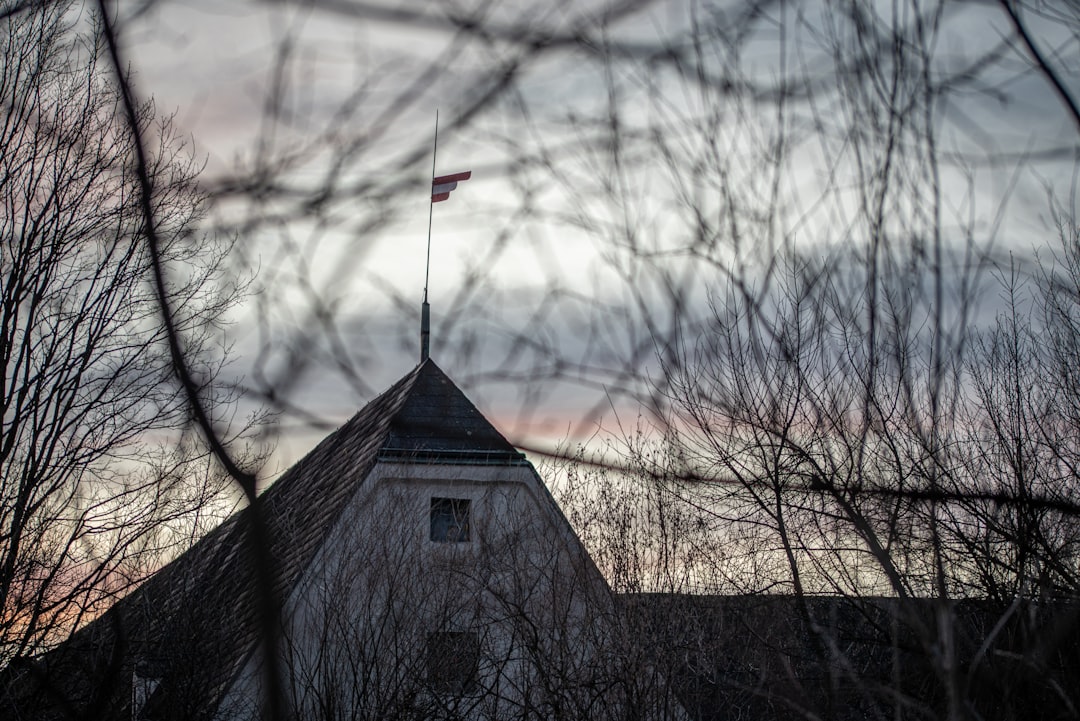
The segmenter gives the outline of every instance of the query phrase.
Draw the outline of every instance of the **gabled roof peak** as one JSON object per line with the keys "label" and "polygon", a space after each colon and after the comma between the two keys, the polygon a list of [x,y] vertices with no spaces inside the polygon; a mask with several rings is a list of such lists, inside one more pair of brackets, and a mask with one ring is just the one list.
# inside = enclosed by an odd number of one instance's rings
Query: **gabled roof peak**
{"label": "gabled roof peak", "polygon": [[388,435],[379,452],[379,460],[403,460],[422,463],[525,464],[525,459],[487,420],[432,359],[427,358],[414,371],[403,401],[391,418]]}

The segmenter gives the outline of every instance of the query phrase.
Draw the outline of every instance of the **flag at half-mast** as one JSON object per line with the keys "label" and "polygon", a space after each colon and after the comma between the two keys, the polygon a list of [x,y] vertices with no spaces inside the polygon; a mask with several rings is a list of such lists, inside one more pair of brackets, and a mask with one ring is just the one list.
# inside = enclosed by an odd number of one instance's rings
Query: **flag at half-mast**
{"label": "flag at half-mast", "polygon": [[458,173],[434,177],[432,183],[432,193],[431,200],[433,203],[448,200],[450,192],[457,188],[458,183],[470,179],[471,175],[471,170]]}

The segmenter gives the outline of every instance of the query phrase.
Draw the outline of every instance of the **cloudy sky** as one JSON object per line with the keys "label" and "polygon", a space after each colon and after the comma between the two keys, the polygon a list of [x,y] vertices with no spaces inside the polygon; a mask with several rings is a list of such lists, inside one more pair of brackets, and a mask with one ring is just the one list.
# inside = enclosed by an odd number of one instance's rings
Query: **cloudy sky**
{"label": "cloudy sky", "polygon": [[[283,416],[282,457],[290,459],[325,430],[305,428],[306,413],[335,425],[414,364],[429,210],[427,192],[436,109],[441,114],[437,174],[473,169],[474,177],[434,210],[432,256],[433,356],[511,436],[548,444],[632,423],[663,371],[658,360],[673,340],[692,338],[709,315],[710,299],[730,285],[733,269],[751,280],[785,246],[823,255],[860,241],[859,196],[875,160],[851,148],[879,148],[874,137],[890,119],[867,110],[889,93],[872,79],[845,83],[862,57],[897,75],[892,102],[904,108],[891,217],[897,234],[941,233],[949,249],[974,244],[988,255],[1046,253],[1056,239],[1054,208],[1075,218],[1077,127],[997,6],[957,2],[918,21],[910,4],[878,3],[874,30],[859,38],[848,18],[821,2],[782,3],[744,14],[742,3],[664,2],[388,4],[332,0],[304,4],[162,0],[123,5],[122,35],[139,94],[152,97],[206,162],[204,182],[215,198],[213,223],[241,237],[237,271],[256,274],[256,293],[232,328],[237,374],[259,392],[275,388],[296,412]],[[1076,17],[1051,5],[1024,17],[1050,64],[1080,96]],[[893,27],[919,41],[893,55],[886,31]],[[926,186],[940,186],[934,217],[923,218]],[[922,103],[918,88],[928,78],[939,85],[933,103]]]}

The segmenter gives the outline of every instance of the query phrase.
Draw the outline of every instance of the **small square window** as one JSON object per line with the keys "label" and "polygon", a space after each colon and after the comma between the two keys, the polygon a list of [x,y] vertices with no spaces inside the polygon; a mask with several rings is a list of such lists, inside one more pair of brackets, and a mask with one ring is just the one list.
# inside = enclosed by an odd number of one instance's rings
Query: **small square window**
{"label": "small square window", "polygon": [[470,540],[470,499],[432,498],[430,514],[430,539],[435,542],[466,542]]}
{"label": "small square window", "polygon": [[478,635],[474,632],[437,632],[428,634],[427,641],[427,666],[428,680],[433,691],[438,693],[457,694],[471,693],[476,690],[479,665],[480,647]]}

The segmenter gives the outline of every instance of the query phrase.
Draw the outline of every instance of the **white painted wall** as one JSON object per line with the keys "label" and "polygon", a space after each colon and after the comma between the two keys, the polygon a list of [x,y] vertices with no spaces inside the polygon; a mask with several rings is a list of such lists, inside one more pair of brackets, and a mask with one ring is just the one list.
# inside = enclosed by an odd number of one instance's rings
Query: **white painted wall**
{"label": "white painted wall", "polygon": [[[498,719],[565,717],[596,718],[625,716],[628,691],[616,688],[615,675],[628,676],[618,649],[622,640],[608,588],[531,466],[446,466],[379,463],[359,488],[284,607],[282,646],[290,697],[302,718],[352,718],[355,711],[381,719],[414,712],[425,718]],[[476,693],[454,694],[434,692],[428,682],[427,634],[440,631],[462,631],[478,633],[481,653]],[[444,544],[430,541],[430,498],[468,498],[471,502],[470,541]],[[257,717],[261,656],[257,652],[246,664],[218,711],[218,719]]]}

